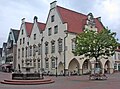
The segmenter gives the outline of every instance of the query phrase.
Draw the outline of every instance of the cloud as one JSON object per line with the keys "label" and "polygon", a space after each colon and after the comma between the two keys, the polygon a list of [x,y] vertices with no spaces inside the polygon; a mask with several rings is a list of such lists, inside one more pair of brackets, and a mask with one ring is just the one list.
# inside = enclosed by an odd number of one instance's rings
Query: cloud
{"label": "cloud", "polygon": [[119,16],[120,12],[118,11],[120,11],[120,7],[119,4],[120,6],[120,1],[118,0],[97,0],[97,1],[92,8],[92,12],[93,11],[95,16],[101,16],[102,17],[102,21],[105,26],[109,26],[107,27],[112,30],[112,31],[117,33],[117,38],[119,38],[120,40],[120,29],[119,31],[120,27],[120,23],[119,25],[120,18],[120,14]]}

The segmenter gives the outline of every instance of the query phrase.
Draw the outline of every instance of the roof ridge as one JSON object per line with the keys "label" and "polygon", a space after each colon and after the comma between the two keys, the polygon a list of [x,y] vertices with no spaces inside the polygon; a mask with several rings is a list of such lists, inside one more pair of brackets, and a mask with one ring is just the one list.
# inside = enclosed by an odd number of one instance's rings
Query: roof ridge
{"label": "roof ridge", "polygon": [[58,5],[56,6],[59,7],[63,9],[65,9],[72,12],[79,14],[86,16],[88,16],[84,14],[73,10],[66,8],[62,7]]}
{"label": "roof ridge", "polygon": [[47,23],[41,22],[37,22],[41,24],[45,24]]}
{"label": "roof ridge", "polygon": [[24,22],[27,23],[34,24],[32,22]]}
{"label": "roof ridge", "polygon": [[17,31],[21,31],[17,29],[12,29],[10,30]]}

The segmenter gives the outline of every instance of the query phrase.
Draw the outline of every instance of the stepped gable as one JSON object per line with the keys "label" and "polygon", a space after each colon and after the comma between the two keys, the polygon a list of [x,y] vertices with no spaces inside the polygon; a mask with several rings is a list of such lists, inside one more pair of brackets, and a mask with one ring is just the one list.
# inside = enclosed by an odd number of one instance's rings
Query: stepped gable
{"label": "stepped gable", "polygon": [[[68,32],[71,32],[79,34],[80,33],[83,31],[84,27],[86,24],[86,23],[88,16],[74,11],[72,10],[67,9],[60,6],[57,6],[57,9],[63,22],[63,23],[67,23],[68,25]],[[95,19],[96,27],[98,28],[98,32],[103,29],[104,29],[104,27],[100,21],[99,22],[98,18],[93,18]]]}

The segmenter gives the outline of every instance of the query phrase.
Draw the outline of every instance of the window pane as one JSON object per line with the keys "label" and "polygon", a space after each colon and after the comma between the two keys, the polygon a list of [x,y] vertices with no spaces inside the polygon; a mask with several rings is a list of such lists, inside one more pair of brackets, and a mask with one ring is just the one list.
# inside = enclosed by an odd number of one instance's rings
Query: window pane
{"label": "window pane", "polygon": [[62,40],[59,40],[58,43],[58,51],[61,52],[62,52]]}
{"label": "window pane", "polygon": [[27,52],[28,50],[26,46],[26,48],[26,58],[27,56]]}
{"label": "window pane", "polygon": [[53,58],[52,61],[52,68],[55,68],[55,58]]}
{"label": "window pane", "polygon": [[41,53],[41,47],[42,46],[38,45],[38,55],[42,54]]}
{"label": "window pane", "polygon": [[52,15],[51,18],[51,22],[54,22],[54,15]]}
{"label": "window pane", "polygon": [[52,35],[51,34],[51,28],[49,28],[48,31],[48,36]]}
{"label": "window pane", "polygon": [[51,53],[55,53],[55,43],[51,43]]}
{"label": "window pane", "polygon": [[34,34],[34,40],[36,40],[36,34]]}
{"label": "window pane", "polygon": [[55,26],[54,29],[54,34],[57,34],[58,32],[58,26]]}
{"label": "window pane", "polygon": [[22,57],[24,57],[24,48],[22,48]]}
{"label": "window pane", "polygon": [[45,54],[48,54],[48,44],[45,44]]}
{"label": "window pane", "polygon": [[49,63],[47,59],[46,62],[46,68],[49,68]]}

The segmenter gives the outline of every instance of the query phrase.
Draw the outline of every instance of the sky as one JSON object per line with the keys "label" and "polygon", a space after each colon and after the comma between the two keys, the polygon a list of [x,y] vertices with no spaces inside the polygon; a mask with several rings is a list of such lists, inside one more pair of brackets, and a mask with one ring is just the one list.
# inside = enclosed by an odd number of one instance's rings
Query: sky
{"label": "sky", "polygon": [[[37,16],[39,21],[45,23],[47,18],[50,7],[50,3],[54,1],[55,0],[0,0],[0,47],[2,47],[3,42],[7,42],[9,32],[11,28],[16,29],[20,29],[21,23],[21,19],[24,18],[25,18],[25,21],[32,22],[33,22],[34,15],[35,16]],[[105,27],[108,27],[112,32],[116,32],[117,33],[116,38],[118,38],[120,43],[120,40],[120,5],[120,0],[57,0],[57,5],[73,10],[87,15],[89,12],[93,13],[94,17],[101,17],[101,20]]]}

